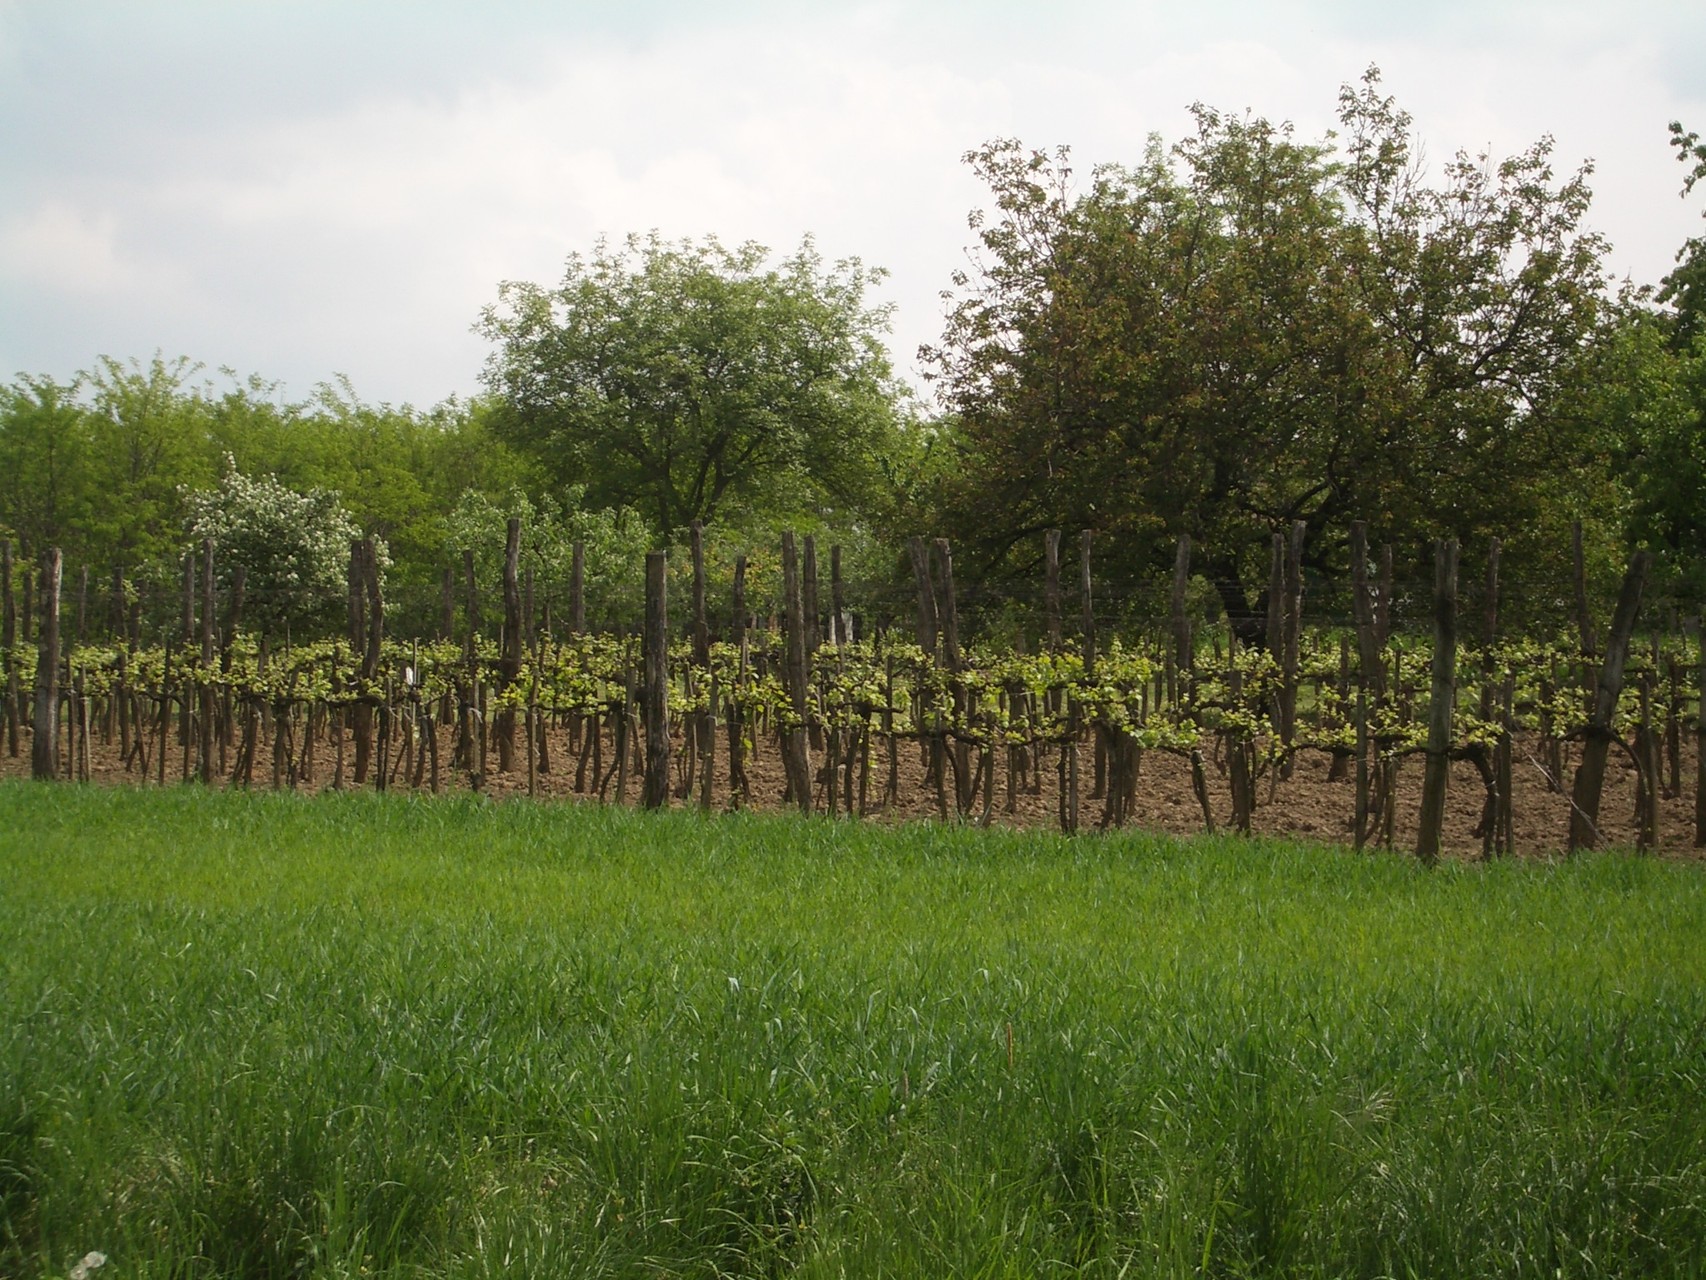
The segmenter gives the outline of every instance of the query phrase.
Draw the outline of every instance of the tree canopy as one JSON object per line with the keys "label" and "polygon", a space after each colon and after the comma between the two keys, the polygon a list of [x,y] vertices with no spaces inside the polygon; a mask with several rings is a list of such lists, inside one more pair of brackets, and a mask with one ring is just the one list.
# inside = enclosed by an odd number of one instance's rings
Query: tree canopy
{"label": "tree canopy", "polygon": [[954,531],[993,564],[1038,545],[1044,527],[1088,527],[1111,535],[1108,554],[1136,575],[1164,565],[1179,534],[1194,537],[1233,617],[1254,618],[1271,535],[1305,520],[1309,562],[1343,569],[1344,531],[1352,519],[1368,519],[1373,534],[1411,545],[1447,532],[1469,541],[1497,532],[1523,545],[1581,513],[1597,462],[1611,453],[1578,411],[1579,365],[1598,335],[1606,291],[1603,240],[1584,228],[1588,170],[1555,180],[1548,139],[1504,161],[1458,153],[1433,186],[1420,166],[1410,118],[1380,93],[1375,71],[1340,94],[1341,139],[1302,142],[1289,126],[1195,107],[1196,132],[1168,150],[1154,139],[1136,167],[1097,167],[1083,193],[1073,193],[1068,157],[998,140],[967,157],[993,194],[994,213],[973,215],[978,244],[972,268],[960,274],[942,343],[924,353],[959,431],[964,460],[943,504]]}
{"label": "tree canopy", "polygon": [[730,250],[715,239],[668,243],[654,234],[570,256],[560,285],[550,289],[526,282],[506,282],[478,329],[495,344],[484,378],[499,407],[494,425],[500,436],[533,456],[557,484],[582,486],[594,506],[631,506],[643,513],[657,535],[669,537],[696,520],[711,522],[737,507],[773,514],[858,506],[869,496],[896,427],[898,393],[882,340],[888,309],[867,303],[867,292],[883,274],[852,259],[826,267],[808,238],[793,255],[771,266],[767,249],[751,242]]}

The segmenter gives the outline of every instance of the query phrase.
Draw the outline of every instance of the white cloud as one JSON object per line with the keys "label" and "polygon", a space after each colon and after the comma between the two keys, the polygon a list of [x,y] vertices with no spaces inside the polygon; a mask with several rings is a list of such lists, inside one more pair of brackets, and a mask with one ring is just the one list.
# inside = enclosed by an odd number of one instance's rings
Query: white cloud
{"label": "white cloud", "polygon": [[66,199],[48,199],[0,226],[0,274],[40,287],[49,287],[96,298],[145,287],[156,274],[121,251],[119,244],[119,217],[111,210],[86,208]]}
{"label": "white cloud", "polygon": [[[1617,242],[1620,268],[1654,280],[1697,221],[1674,193],[1680,176],[1663,142],[1666,119],[1706,117],[1700,91],[1682,98],[1665,70],[1676,51],[1576,7],[1547,25],[1538,10],[1481,24],[1419,22],[1397,29],[1318,6],[1204,6],[1188,25],[1141,9],[1077,4],[1046,19],[1033,9],[859,7],[850,11],[775,10],[758,20],[578,32],[560,20],[530,44],[490,42],[433,78],[422,55],[409,64],[420,80],[377,72],[367,89],[347,78],[305,110],[309,95],[248,100],[228,115],[132,98],[101,102],[98,86],[79,86],[80,137],[49,115],[0,126],[0,149],[18,181],[0,195],[0,270],[50,302],[28,321],[0,316],[0,366],[73,368],[96,355],[76,343],[124,341],[120,356],[161,347],[282,377],[297,387],[344,370],[367,395],[420,401],[474,388],[483,347],[467,330],[502,278],[555,280],[566,253],[633,230],[759,240],[785,251],[809,230],[829,257],[855,254],[891,270],[899,367],[939,330],[939,293],[962,258],[966,212],[983,197],[959,156],[992,136],[1015,135],[1032,145],[1073,144],[1077,166],[1137,159],[1151,130],[1176,140],[1192,100],[1294,120],[1306,137],[1330,126],[1337,86],[1375,60],[1439,160],[1460,146],[1506,153],[1552,131],[1563,169],[1590,153],[1599,160],[1595,222]],[[104,116],[129,125],[122,157],[97,126]],[[200,56],[211,65],[219,42],[209,36]],[[386,52],[377,42],[368,55],[379,72]]]}

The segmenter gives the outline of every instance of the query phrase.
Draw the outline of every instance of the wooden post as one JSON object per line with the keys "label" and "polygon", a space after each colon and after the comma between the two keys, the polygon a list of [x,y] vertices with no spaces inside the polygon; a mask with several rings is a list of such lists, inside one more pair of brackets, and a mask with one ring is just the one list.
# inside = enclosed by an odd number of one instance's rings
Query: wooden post
{"label": "wooden post", "polygon": [[792,531],[784,531],[782,539],[782,553],[784,588],[784,619],[786,646],[783,680],[794,722],[783,732],[783,756],[791,800],[806,814],[812,812],[812,781],[806,727],[808,718],[806,634],[807,626],[795,536]]}
{"label": "wooden post", "polygon": [[803,555],[801,567],[802,598],[804,613],[806,643],[808,660],[814,655],[821,643],[820,620],[818,604],[818,581],[815,536],[808,534],[803,541]]}
{"label": "wooden post", "polygon": [[358,788],[365,784],[368,774],[372,744],[373,707],[364,700],[366,695],[361,686],[366,673],[365,655],[367,647],[367,610],[365,600],[365,551],[362,539],[353,539],[350,544],[350,558],[347,584],[349,625],[352,661],[357,673],[355,699],[345,716],[350,724],[354,743],[353,784]]}
{"label": "wooden post", "polygon": [[693,720],[700,773],[699,800],[701,809],[707,811],[711,808],[714,776],[716,692],[712,676],[709,629],[706,602],[706,581],[702,523],[696,519],[689,527],[693,574],[692,584],[693,644],[695,679],[705,682],[706,708],[695,715]]}
{"label": "wooden post", "polygon": [[578,635],[584,633],[586,626],[584,595],[584,570],[585,548],[584,541],[573,542],[572,553],[570,593],[570,611],[569,626],[571,634]]}
{"label": "wooden post", "polygon": [[970,773],[970,744],[961,734],[969,728],[970,710],[966,686],[961,676],[963,664],[959,638],[956,595],[953,578],[951,546],[947,538],[936,538],[934,542],[935,557],[941,573],[943,637],[945,664],[949,672],[957,724],[953,758],[955,767],[956,809],[962,816],[970,811],[975,783]]}
{"label": "wooden post", "polygon": [[1303,599],[1302,556],[1308,523],[1297,519],[1292,525],[1285,558],[1283,580],[1282,639],[1278,653],[1282,674],[1282,686],[1279,731],[1282,744],[1287,752],[1281,767],[1281,778],[1289,780],[1293,769],[1293,758],[1290,752],[1295,736],[1296,710],[1299,676],[1302,603]]}
{"label": "wooden post", "polygon": [[78,587],[75,610],[74,646],[81,648],[85,643],[87,633],[86,628],[90,571],[86,563],[80,569],[78,577]]}
{"label": "wooden post", "polygon": [[1062,643],[1060,571],[1060,560],[1059,553],[1061,534],[1060,529],[1048,529],[1044,536],[1045,558],[1045,579],[1044,590],[1046,635],[1049,652],[1058,653]]}
{"label": "wooden post", "polygon": [[935,658],[938,625],[936,605],[931,580],[930,550],[922,537],[914,536],[909,539],[908,547],[918,592],[917,640],[927,657]]}
{"label": "wooden post", "polygon": [[668,642],[666,553],[662,550],[647,553],[645,627],[643,638],[644,680],[642,711],[645,723],[646,748],[642,803],[648,809],[662,808],[668,804],[670,764],[671,760],[667,702],[668,690],[667,648]]}
{"label": "wooden post", "polygon": [[738,808],[749,799],[749,786],[744,767],[744,722],[747,667],[747,610],[745,592],[747,556],[738,555],[735,562],[732,595],[731,643],[738,654],[734,688],[724,702],[729,750],[729,805]]}
{"label": "wooden post", "polygon": [[1485,720],[1492,720],[1497,700],[1493,677],[1496,670],[1494,648],[1497,640],[1499,573],[1502,544],[1500,538],[1492,537],[1489,543],[1483,605],[1483,681],[1480,716]]}
{"label": "wooden post", "polygon": [[1571,851],[1592,847],[1598,842],[1598,817],[1608,756],[1613,735],[1612,720],[1622,688],[1624,667],[1651,560],[1651,552],[1642,549],[1633,555],[1621,588],[1594,695],[1594,701],[1586,729],[1586,739],[1572,788],[1569,845]]}
{"label": "wooden post", "polygon": [[[1497,640],[1499,569],[1502,546],[1500,538],[1492,537],[1489,544],[1483,604],[1483,652],[1480,718],[1485,722],[1492,723],[1503,707],[1495,650]],[[1493,783],[1479,828],[1483,841],[1483,858],[1511,851],[1504,846],[1502,815],[1508,769],[1504,760],[1511,750],[1511,725],[1507,716],[1499,718],[1499,732],[1492,750],[1491,773]]]}
{"label": "wooden post", "polygon": [[1352,601],[1358,647],[1356,775],[1354,846],[1361,850],[1370,831],[1371,785],[1370,737],[1368,727],[1371,701],[1378,699],[1384,675],[1376,633],[1373,603],[1370,597],[1367,569],[1368,553],[1365,522],[1359,520],[1352,523],[1350,536],[1351,550]]}
{"label": "wooden post", "polygon": [[[363,681],[371,687],[378,685],[383,637],[383,600],[376,546],[372,538],[362,540],[361,558],[368,612],[366,631],[366,649],[362,664]],[[383,733],[387,722],[381,718],[380,755],[375,773],[376,787],[383,790],[386,784],[385,751],[390,737]],[[368,705],[370,731],[373,717],[373,707]]]}
{"label": "wooden post", "polygon": [[1421,804],[1417,855],[1425,865],[1432,866],[1438,862],[1449,775],[1456,660],[1456,618],[1458,545],[1455,539],[1445,539],[1435,544],[1434,645],[1432,664],[1428,741]]}
{"label": "wooden post", "polygon": [[530,560],[523,568],[522,589],[522,610],[524,645],[526,651],[531,654],[535,645],[537,626],[536,628],[534,566]]}
{"label": "wooden post", "polygon": [[1698,700],[1695,733],[1696,747],[1695,848],[1706,848],[1706,612],[1702,612],[1698,620],[1699,660],[1696,671],[1696,688]]}
{"label": "wooden post", "polygon": [[1652,726],[1652,696],[1657,667],[1640,672],[1639,695],[1639,720],[1636,737],[1637,775],[1637,849],[1648,853],[1657,845],[1658,795],[1661,783],[1659,736]]}
{"label": "wooden post", "polygon": [[213,776],[214,696],[210,681],[214,655],[214,622],[215,602],[214,545],[211,539],[203,539],[202,548],[200,640],[198,763],[198,779],[204,785],[211,784]]}
{"label": "wooden post", "polygon": [[482,624],[479,606],[474,552],[470,549],[463,549],[462,554],[466,593],[466,621],[468,640],[468,653],[473,654],[474,639],[481,630]]}
{"label": "wooden post", "polygon": [[846,607],[842,568],[841,545],[831,544],[831,599],[833,615],[833,634],[838,648],[853,640]]}
{"label": "wooden post", "polygon": [[[506,544],[502,581],[504,604],[504,618],[500,649],[499,692],[507,691],[519,678],[524,640],[522,605],[519,582],[519,565],[521,522],[519,517],[510,517],[507,523]],[[514,709],[507,707],[498,714],[498,770],[503,773],[512,772],[516,733],[516,719]]]}
{"label": "wooden post", "polygon": [[32,777],[39,780],[53,780],[57,777],[60,637],[60,600],[64,559],[58,548],[49,548],[43,557],[41,572],[42,614],[35,689],[32,749]]}
{"label": "wooden post", "polygon": [[1594,656],[1597,646],[1587,594],[1583,525],[1580,519],[1572,521],[1572,561],[1575,611],[1582,654],[1584,661],[1589,660]]}
{"label": "wooden post", "polygon": [[1093,534],[1091,530],[1086,529],[1081,532],[1080,582],[1081,622],[1085,676],[1087,680],[1094,678],[1097,653],[1093,594],[1091,557]]}
{"label": "wooden post", "polygon": [[[184,563],[181,602],[180,635],[186,665],[192,664],[191,647],[196,641],[194,612],[196,591],[195,563],[193,554],[187,554]],[[187,782],[190,776],[190,761],[193,742],[194,722],[194,681],[192,675],[183,679],[183,690],[180,702],[179,730],[181,750],[181,780]]]}
{"label": "wooden post", "polygon": [[[1097,653],[1091,555],[1093,535],[1091,530],[1081,530],[1080,580],[1081,622],[1085,678],[1087,683],[1094,683]],[[1093,778],[1091,798],[1101,798],[1106,794],[1108,766],[1107,737],[1101,725],[1091,725],[1093,764]]]}
{"label": "wooden post", "polygon": [[1284,535],[1276,532],[1271,535],[1270,558],[1270,571],[1265,628],[1265,648],[1278,661],[1283,653],[1284,625],[1285,567],[1286,548]]}
{"label": "wooden post", "polygon": [[7,725],[7,747],[9,757],[17,758],[20,753],[20,723],[22,713],[15,647],[17,643],[16,610],[13,587],[13,550],[10,540],[0,541],[0,658],[5,664],[5,705],[3,709]]}
{"label": "wooden post", "polygon": [[1189,533],[1180,536],[1177,546],[1171,596],[1171,620],[1174,650],[1174,664],[1180,676],[1181,701],[1185,699],[1182,691],[1188,688],[1188,674],[1194,666],[1194,658],[1190,622],[1186,612],[1186,598],[1189,580],[1192,544]]}

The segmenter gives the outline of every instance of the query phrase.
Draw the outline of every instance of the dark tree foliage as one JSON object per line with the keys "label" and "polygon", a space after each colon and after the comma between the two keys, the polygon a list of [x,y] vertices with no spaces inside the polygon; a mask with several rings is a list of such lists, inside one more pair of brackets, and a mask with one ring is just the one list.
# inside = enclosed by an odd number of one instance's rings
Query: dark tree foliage
{"label": "dark tree foliage", "polygon": [[[1706,237],[1696,236],[1688,239],[1677,254],[1677,267],[1664,278],[1659,296],[1660,301],[1670,303],[1675,309],[1674,346],[1685,351],[1706,331]],[[1681,190],[1684,197],[1691,194],[1696,184],[1706,178],[1706,143],[1702,142],[1698,133],[1685,130],[1680,122],[1673,121],[1670,125],[1671,140],[1681,162],[1689,168]]]}
{"label": "dark tree foliage", "polygon": [[1096,168],[1085,191],[1074,195],[1065,152],[1030,152],[1001,140],[967,157],[994,195],[994,216],[973,215],[979,242],[971,268],[959,275],[943,342],[924,353],[957,426],[964,463],[941,497],[954,534],[987,564],[1029,571],[1046,527],[1097,529],[1102,563],[1135,579],[1164,570],[1178,535],[1190,533],[1230,615],[1257,632],[1271,534],[1307,521],[1306,561],[1341,578],[1348,522],[1368,519],[1372,536],[1410,547],[1449,533],[1472,545],[1495,533],[1507,538],[1507,565],[1537,555],[1591,499],[1606,461],[1574,394],[1583,354],[1596,342],[1605,293],[1604,242],[1581,225],[1590,198],[1586,169],[1556,182],[1547,139],[1504,161],[1458,153],[1434,186],[1423,175],[1409,117],[1379,92],[1376,72],[1340,94],[1341,141],[1300,142],[1289,127],[1195,107],[1196,133],[1168,151],[1153,140],[1139,166]]}

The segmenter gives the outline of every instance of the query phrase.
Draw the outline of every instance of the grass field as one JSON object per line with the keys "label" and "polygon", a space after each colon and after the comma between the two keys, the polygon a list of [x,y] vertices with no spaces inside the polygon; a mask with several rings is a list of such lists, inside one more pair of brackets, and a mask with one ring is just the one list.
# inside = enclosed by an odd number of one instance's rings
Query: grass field
{"label": "grass field", "polygon": [[0,1276],[62,1276],[91,1249],[108,1255],[101,1277],[472,1276],[1698,1276],[1706,1266],[1706,867],[1622,856],[1420,870],[1410,859],[1281,844],[867,827],[816,821],[367,796],[303,796],[0,786]]}

